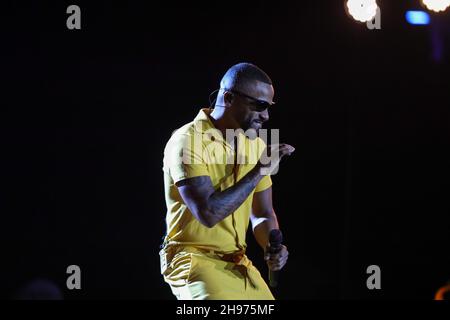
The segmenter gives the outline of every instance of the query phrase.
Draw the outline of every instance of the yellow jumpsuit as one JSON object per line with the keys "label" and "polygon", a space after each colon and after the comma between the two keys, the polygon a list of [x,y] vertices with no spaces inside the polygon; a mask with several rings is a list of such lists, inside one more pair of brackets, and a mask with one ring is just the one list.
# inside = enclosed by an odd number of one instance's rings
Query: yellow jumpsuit
{"label": "yellow jumpsuit", "polygon": [[183,300],[197,299],[270,300],[274,298],[263,278],[245,254],[246,244],[245,239],[251,212],[253,193],[262,191],[273,185],[269,176],[265,176],[259,183],[254,190],[237,210],[211,228],[202,225],[192,214],[184,203],[175,184],[184,179],[201,176],[209,176],[215,189],[222,191],[230,187],[248,173],[254,166],[265,148],[265,143],[261,138],[249,139],[240,132],[237,154],[214,126],[208,117],[209,109],[201,109],[195,120],[176,130],[168,142],[164,151],[163,171],[164,175],[165,197],[167,208],[166,220],[167,232],[160,254],[162,275],[176,297]]}

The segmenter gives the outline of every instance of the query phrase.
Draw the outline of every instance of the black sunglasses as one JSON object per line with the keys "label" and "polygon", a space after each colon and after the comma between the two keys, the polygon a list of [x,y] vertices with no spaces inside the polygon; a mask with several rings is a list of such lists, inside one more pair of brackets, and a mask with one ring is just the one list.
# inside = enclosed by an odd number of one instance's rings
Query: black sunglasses
{"label": "black sunglasses", "polygon": [[265,111],[268,108],[274,105],[275,103],[276,102],[272,102],[270,103],[266,101],[258,99],[255,98],[239,91],[234,89],[224,89],[222,90],[230,92],[232,93],[246,98],[252,101],[252,105],[256,108],[256,111],[261,112]]}

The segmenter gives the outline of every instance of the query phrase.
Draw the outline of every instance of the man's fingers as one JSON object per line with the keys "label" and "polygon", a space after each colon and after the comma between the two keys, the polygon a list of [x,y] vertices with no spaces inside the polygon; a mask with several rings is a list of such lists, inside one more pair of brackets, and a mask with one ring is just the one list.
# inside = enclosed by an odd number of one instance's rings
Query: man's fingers
{"label": "man's fingers", "polygon": [[269,257],[266,261],[270,270],[275,271],[277,271],[281,269],[286,265],[288,258],[289,253],[286,248],[287,247],[283,246],[283,249],[279,252],[275,254],[267,254],[265,255]]}
{"label": "man's fingers", "polygon": [[268,262],[268,266],[270,270],[274,270],[275,271],[276,269],[280,269],[284,267],[286,265],[287,261],[280,261],[278,262]]}
{"label": "man's fingers", "polygon": [[278,149],[280,158],[286,155],[291,155],[295,150],[295,148],[289,145],[285,145],[281,147],[280,146],[279,151]]}
{"label": "man's fingers", "polygon": [[273,144],[267,147],[270,152],[273,153],[278,151],[279,153],[280,151],[281,150],[287,150],[290,152],[296,151],[294,150],[296,149],[292,146],[288,144],[284,144],[284,143],[282,144]]}
{"label": "man's fingers", "polygon": [[281,264],[286,263],[288,259],[287,257],[282,257],[284,258],[275,259],[271,259],[265,260],[268,262],[266,263],[273,264]]}
{"label": "man's fingers", "polygon": [[278,259],[270,259],[266,260],[268,264],[274,265],[279,264],[283,264],[287,262],[288,258],[286,257]]}
{"label": "man's fingers", "polygon": [[285,265],[286,264],[276,264],[278,265],[269,266],[269,269],[273,271],[278,271],[282,269]]}
{"label": "man's fingers", "polygon": [[[259,165],[263,168],[269,168],[270,172],[277,169],[280,162],[283,157],[287,155],[291,155],[295,150],[293,146],[286,144],[276,144],[267,146],[265,151],[262,155],[259,161]],[[268,173],[263,173],[266,174]]]}
{"label": "man's fingers", "polygon": [[272,254],[268,252],[265,253],[264,257],[268,266],[270,270],[274,271],[278,271],[282,269],[286,264],[288,259],[289,253],[286,246],[282,245],[282,247],[280,251],[276,253]]}
{"label": "man's fingers", "polygon": [[270,260],[283,259],[288,257],[289,253],[287,249],[284,245],[282,245],[282,249],[279,252],[271,254],[272,253],[268,253],[270,252],[265,253],[265,256],[269,256],[269,258]]}

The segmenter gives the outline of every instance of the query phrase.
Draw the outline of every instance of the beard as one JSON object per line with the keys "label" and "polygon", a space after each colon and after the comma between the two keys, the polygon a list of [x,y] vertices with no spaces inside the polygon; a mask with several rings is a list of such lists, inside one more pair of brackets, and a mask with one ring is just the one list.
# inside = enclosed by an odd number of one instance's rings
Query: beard
{"label": "beard", "polygon": [[244,131],[246,136],[250,139],[253,140],[257,138],[259,134],[259,130],[261,129],[263,123],[257,122],[256,123],[254,119],[250,119],[252,120],[247,121],[241,125],[241,127]]}

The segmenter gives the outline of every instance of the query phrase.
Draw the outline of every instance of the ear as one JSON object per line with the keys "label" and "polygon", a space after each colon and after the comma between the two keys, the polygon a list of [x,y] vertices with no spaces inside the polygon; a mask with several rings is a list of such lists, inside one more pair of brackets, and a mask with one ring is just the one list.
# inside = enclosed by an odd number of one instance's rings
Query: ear
{"label": "ear", "polygon": [[226,107],[230,107],[233,101],[233,97],[234,98],[232,93],[227,91],[225,91],[225,93],[223,95],[223,100]]}

